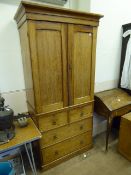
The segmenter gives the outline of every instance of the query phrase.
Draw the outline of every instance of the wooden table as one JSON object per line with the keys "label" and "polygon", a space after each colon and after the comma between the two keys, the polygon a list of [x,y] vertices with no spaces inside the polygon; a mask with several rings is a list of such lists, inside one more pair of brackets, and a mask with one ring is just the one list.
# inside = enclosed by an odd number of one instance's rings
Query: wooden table
{"label": "wooden table", "polygon": [[110,90],[101,92],[95,94],[95,104],[94,108],[95,112],[99,114],[100,115],[104,116],[107,120],[107,125],[106,142],[106,152],[108,149],[108,144],[109,136],[112,124],[113,118],[119,116],[125,115],[127,113],[131,111],[131,96],[124,91],[120,89],[114,89]]}
{"label": "wooden table", "polygon": [[29,123],[27,127],[21,128],[19,127],[17,123],[15,123],[15,137],[7,143],[6,143],[2,145],[0,145],[0,153],[13,149],[14,149],[23,145],[24,145],[29,161],[33,174],[37,175],[36,174],[38,173],[36,173],[36,169],[34,159],[32,148],[32,144],[31,144],[32,142],[37,140],[41,138],[42,137],[40,132],[32,120],[33,119],[28,119],[28,123]]}

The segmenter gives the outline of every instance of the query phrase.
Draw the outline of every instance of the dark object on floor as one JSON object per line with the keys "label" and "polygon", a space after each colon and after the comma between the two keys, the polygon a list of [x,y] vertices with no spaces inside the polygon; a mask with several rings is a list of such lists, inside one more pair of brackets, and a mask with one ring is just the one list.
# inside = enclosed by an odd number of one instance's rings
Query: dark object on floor
{"label": "dark object on floor", "polygon": [[108,141],[110,132],[112,125],[113,118],[115,117],[124,115],[130,111],[131,111],[131,96],[124,91],[120,89],[111,89],[113,90],[109,90],[101,92],[95,94],[95,112],[102,116],[106,117],[107,121],[107,126],[106,143],[106,150],[108,150]]}
{"label": "dark object on floor", "polygon": [[118,149],[121,154],[129,160],[131,161],[131,113],[129,113],[127,114],[123,116],[122,115],[121,122],[119,136],[119,140]]}

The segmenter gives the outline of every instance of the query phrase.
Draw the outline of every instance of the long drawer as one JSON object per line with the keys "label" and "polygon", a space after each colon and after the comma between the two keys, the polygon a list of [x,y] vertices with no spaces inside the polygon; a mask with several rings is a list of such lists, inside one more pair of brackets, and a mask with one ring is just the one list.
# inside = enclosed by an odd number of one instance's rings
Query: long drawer
{"label": "long drawer", "polygon": [[57,129],[51,130],[52,131],[45,132],[42,134],[43,136],[40,141],[40,144],[42,148],[59,142],[66,139],[83,133],[87,131],[92,130],[92,117],[85,119],[81,121],[64,126]]}
{"label": "long drawer", "polygon": [[91,103],[82,107],[78,107],[74,109],[69,110],[69,119],[70,123],[75,122],[80,120],[91,116],[92,114],[93,109],[93,105]]}
{"label": "long drawer", "polygon": [[65,125],[68,123],[68,118],[67,114],[68,116],[67,112],[58,112],[60,113],[55,113],[43,115],[39,116],[38,122],[39,128],[41,132],[44,131],[46,131],[57,128],[58,127]]}
{"label": "long drawer", "polygon": [[47,164],[52,162],[68,154],[70,154],[70,153],[83,148],[84,147],[90,144],[92,144],[92,132],[90,131],[85,133],[84,133],[80,135],[64,141],[55,145],[45,148],[41,150],[43,158],[44,165],[45,164]]}

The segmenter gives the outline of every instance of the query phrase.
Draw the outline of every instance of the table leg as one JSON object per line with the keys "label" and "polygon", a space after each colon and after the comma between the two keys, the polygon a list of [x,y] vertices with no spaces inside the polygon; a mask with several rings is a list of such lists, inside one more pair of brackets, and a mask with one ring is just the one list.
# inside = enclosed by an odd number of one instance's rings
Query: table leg
{"label": "table leg", "polygon": [[112,121],[111,117],[108,117],[107,124],[106,138],[106,149],[104,150],[108,151],[108,145],[110,132],[111,131]]}
{"label": "table leg", "polygon": [[[27,143],[23,146],[25,146],[25,148],[28,158],[31,169],[33,173],[33,175],[37,175],[37,173],[34,159],[32,148],[32,144],[30,143],[27,144]],[[28,150],[28,146],[29,144],[29,148]],[[30,153],[29,151],[30,149]]]}

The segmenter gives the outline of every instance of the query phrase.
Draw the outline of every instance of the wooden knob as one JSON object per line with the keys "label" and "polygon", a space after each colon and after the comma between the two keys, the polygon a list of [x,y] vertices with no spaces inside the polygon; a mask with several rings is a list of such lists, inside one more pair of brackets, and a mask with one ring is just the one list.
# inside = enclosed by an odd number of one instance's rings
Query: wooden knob
{"label": "wooden knob", "polygon": [[69,70],[72,70],[72,67],[69,63]]}
{"label": "wooden knob", "polygon": [[52,121],[52,125],[56,125],[56,121]]}
{"label": "wooden knob", "polygon": [[80,128],[80,130],[83,130],[83,125],[81,125]]}
{"label": "wooden knob", "polygon": [[83,145],[84,142],[81,140],[80,143],[80,145]]}
{"label": "wooden knob", "polygon": [[59,154],[58,151],[55,151],[55,155],[57,156]]}
{"label": "wooden knob", "polygon": [[84,114],[82,111],[80,115],[82,118]]}
{"label": "wooden knob", "polygon": [[53,139],[56,140],[57,138],[56,134],[55,136],[54,134]]}

